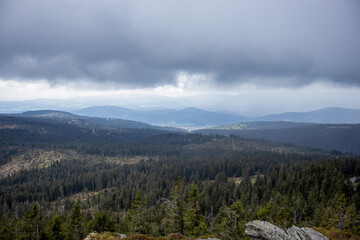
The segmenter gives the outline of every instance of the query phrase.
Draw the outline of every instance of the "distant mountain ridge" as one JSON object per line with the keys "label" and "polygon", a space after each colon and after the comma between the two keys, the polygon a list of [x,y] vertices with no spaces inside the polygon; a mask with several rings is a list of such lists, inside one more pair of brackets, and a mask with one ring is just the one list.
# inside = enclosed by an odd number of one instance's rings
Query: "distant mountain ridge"
{"label": "distant mountain ridge", "polygon": [[313,111],[301,112],[290,112],[278,114],[274,114],[263,116],[256,119],[262,121],[286,121],[297,122],[320,123],[360,123],[360,110],[352,109],[341,108],[337,108],[333,107],[334,108],[325,108]]}
{"label": "distant mountain ridge", "polygon": [[15,114],[7,114],[3,116],[13,116],[20,117],[33,118],[48,119],[80,126],[90,128],[102,128],[125,129],[150,129],[168,131],[179,131],[179,129],[175,129],[151,125],[146,123],[129,120],[119,119],[113,119],[97,117],[79,116],[72,113],[67,112],[63,111],[47,110],[41,110],[37,111],[28,111],[23,113]]}
{"label": "distant mountain ridge", "polygon": [[117,118],[143,122],[150,124],[156,125],[176,127],[205,127],[223,125],[244,122],[282,122],[321,123],[331,123],[335,124],[340,123],[360,123],[360,110],[340,108],[326,108],[314,111],[302,112],[291,112],[267,115],[259,117],[250,117],[227,113],[213,112],[195,108],[187,108],[180,110],[169,109],[153,110],[141,110],[131,109],[114,106],[95,106],[73,111],[73,113],[80,115],[96,117]]}
{"label": "distant mountain ridge", "polygon": [[111,106],[100,106],[96,107],[91,107],[72,112],[79,115],[98,117],[118,118],[144,122],[150,124],[165,126],[178,127],[214,126],[224,124],[228,124],[236,122],[249,120],[250,118],[233,114],[220,113],[207,111],[196,108],[187,108],[180,110],[169,109],[155,110],[137,110]]}
{"label": "distant mountain ridge", "polygon": [[217,126],[210,129],[223,130],[239,130],[237,131],[246,130],[255,130],[276,129],[282,129],[299,127],[313,125],[317,124],[315,123],[307,123],[297,122],[277,121],[256,121],[252,122],[247,122],[235,123],[224,125]]}
{"label": "distant mountain ridge", "polygon": [[[229,113],[213,112],[204,110],[197,108],[187,108],[179,110],[173,109],[132,109],[115,106],[94,106],[70,112],[47,110],[32,111],[21,113],[21,116],[36,117],[49,117],[64,118],[93,117],[111,119],[115,122],[115,119],[139,122],[157,126],[176,127],[186,128],[192,130],[202,128],[233,129],[257,129],[261,128],[266,129],[292,127],[296,125],[295,123],[324,124],[360,123],[360,110],[341,108],[326,108],[313,111],[303,112],[288,112],[284,113],[267,115],[258,117],[249,117]],[[246,128],[243,127],[246,122]]]}
{"label": "distant mountain ridge", "polygon": [[[328,124],[308,123],[281,121],[255,121],[251,122],[241,122],[222,125],[191,132],[196,133],[218,135],[236,135],[247,138],[264,139],[276,142],[289,143],[305,147],[320,148],[326,150],[335,150],[345,152],[350,152],[360,154],[360,124]],[[42,110],[38,111],[30,111],[18,114],[7,114],[1,116],[8,117],[12,117],[28,119],[39,119],[39,124],[58,123],[64,126],[72,125],[78,127],[89,130],[98,129],[104,131],[125,131],[146,130],[153,131],[148,134],[158,134],[162,132],[184,131],[183,130],[167,127],[156,126],[141,122],[114,118],[79,116],[69,112],[48,110]],[[213,118],[217,118],[216,121],[222,121],[230,114],[213,113],[194,108],[188,108],[181,110],[155,110],[151,112],[163,111],[163,117],[168,113],[171,118],[179,116],[180,121],[189,121],[193,119],[192,123],[203,123],[214,122]],[[99,112],[106,110],[118,110],[118,108],[109,107],[107,108],[99,108]],[[138,110],[125,111],[128,113],[132,111],[138,114]],[[230,117],[230,121],[234,120]]]}
{"label": "distant mountain ridge", "polygon": [[246,138],[255,139],[263,139],[281,143],[288,143],[304,147],[318,148],[330,151],[334,150],[344,152],[350,152],[360,155],[360,124],[309,124],[307,125],[278,128],[269,128],[259,127],[256,129],[214,129],[203,129],[192,132],[208,135],[223,135],[227,136],[231,135],[235,135]]}
{"label": "distant mountain ridge", "polygon": [[18,114],[12,114],[15,115],[24,117],[28,117],[45,118],[74,118],[79,117],[74,114],[67,112],[63,111],[49,110],[40,110],[36,111],[29,111]]}

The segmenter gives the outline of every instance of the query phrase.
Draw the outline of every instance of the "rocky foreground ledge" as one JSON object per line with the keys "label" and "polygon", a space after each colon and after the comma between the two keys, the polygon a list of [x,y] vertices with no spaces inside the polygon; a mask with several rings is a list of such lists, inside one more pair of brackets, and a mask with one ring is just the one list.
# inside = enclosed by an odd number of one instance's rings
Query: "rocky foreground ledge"
{"label": "rocky foreground ledge", "polygon": [[[284,230],[268,222],[256,220],[248,223],[247,222],[245,232],[251,239],[258,240],[328,240],[328,238],[316,231],[310,228],[301,228],[294,226],[286,230]],[[126,237],[126,235],[117,233],[108,232],[100,233],[91,233],[83,240],[118,240]],[[180,234],[174,234],[166,238],[159,238],[162,239],[166,239],[189,240],[191,239]],[[157,239],[143,235],[139,235],[134,239],[140,239],[144,240]],[[220,240],[215,238],[208,238],[206,239],[200,239],[203,240]]]}
{"label": "rocky foreground ledge", "polygon": [[258,240],[328,240],[328,238],[316,231],[310,228],[301,228],[294,226],[286,230],[286,231],[268,222],[256,220],[248,223],[246,225],[245,233],[253,239]]}

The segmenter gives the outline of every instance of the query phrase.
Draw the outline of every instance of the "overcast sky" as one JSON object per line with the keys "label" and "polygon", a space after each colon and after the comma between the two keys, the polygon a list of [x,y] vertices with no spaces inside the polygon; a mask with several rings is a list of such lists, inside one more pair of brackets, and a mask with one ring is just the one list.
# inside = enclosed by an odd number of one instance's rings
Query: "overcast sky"
{"label": "overcast sky", "polygon": [[[164,0],[159,1],[115,0],[49,0],[0,0],[0,100],[14,100],[44,98],[64,98],[82,96],[125,94],[153,94],[183,97],[213,93],[260,96],[264,93],[278,96],[270,104],[282,107],[290,94],[298,109],[312,108],[302,103],[314,100],[316,106],[323,107],[333,105],[345,107],[360,108],[360,0],[258,0],[240,1],[184,0],[180,1]],[[253,104],[259,107],[262,99],[258,97]],[[271,101],[272,97],[263,100]]]}

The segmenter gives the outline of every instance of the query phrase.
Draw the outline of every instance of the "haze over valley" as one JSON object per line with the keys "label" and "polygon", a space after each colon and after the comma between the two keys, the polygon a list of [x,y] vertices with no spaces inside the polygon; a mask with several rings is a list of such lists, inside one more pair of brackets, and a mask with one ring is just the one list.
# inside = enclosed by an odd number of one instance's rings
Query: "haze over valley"
{"label": "haze over valley", "polygon": [[150,1],[122,0],[85,1],[1,0],[0,5],[0,240],[85,240],[122,239],[126,240],[257,239],[308,239],[313,240],[360,239],[360,2],[356,0],[317,0],[287,1],[275,0],[183,1],[161,0]]}

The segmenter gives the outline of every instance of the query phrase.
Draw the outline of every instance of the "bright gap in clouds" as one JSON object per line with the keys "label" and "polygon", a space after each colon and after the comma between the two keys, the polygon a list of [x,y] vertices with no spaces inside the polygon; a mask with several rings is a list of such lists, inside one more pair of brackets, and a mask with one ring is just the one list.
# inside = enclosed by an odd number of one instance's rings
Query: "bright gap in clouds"
{"label": "bright gap in clouds", "polygon": [[12,101],[40,99],[63,99],[75,97],[85,97],[92,96],[103,95],[104,91],[75,89],[65,85],[51,86],[47,81],[43,80],[28,82],[12,80],[0,80],[0,100],[5,101]]}
{"label": "bright gap in clouds", "polygon": [[230,91],[213,83],[211,75],[201,74],[192,74],[185,72],[179,72],[177,75],[177,80],[175,85],[164,85],[151,88],[117,89],[110,84],[107,88],[106,83],[99,84],[87,81],[65,82],[61,84],[50,84],[49,81],[44,80],[30,81],[8,80],[0,79],[0,101],[15,101],[41,99],[65,99],[79,97],[105,96],[124,95],[141,95],[141,94],[162,96],[171,97],[181,97],[194,96],[208,94],[227,94],[234,95],[252,92],[265,91],[258,89],[255,85],[247,84],[243,84],[236,86],[232,86]]}
{"label": "bright gap in clouds", "polygon": [[152,88],[116,89],[120,86],[113,87],[110,83],[107,88],[106,83],[99,84],[87,81],[65,82],[53,85],[45,80],[29,81],[7,80],[0,79],[0,100],[5,101],[29,100],[36,99],[52,99],[56,98],[63,99],[78,97],[82,97],[101,96],[123,94],[129,95],[134,94],[138,95],[145,94],[151,94],[170,97],[178,97],[191,96],[215,92],[211,86],[212,86],[209,76],[202,74],[191,74],[184,72],[178,72],[176,85],[165,85]]}
{"label": "bright gap in clouds", "polygon": [[[12,101],[42,99],[53,99],[88,98],[88,104],[95,105],[112,105],[137,108],[154,106],[165,108],[173,108],[198,107],[206,110],[238,113],[242,115],[261,115],[274,113],[315,110],[326,107],[339,107],[359,109],[360,95],[360,87],[343,87],[325,82],[319,82],[296,88],[262,88],[250,83],[234,85],[225,89],[212,81],[211,76],[202,74],[190,74],[186,72],[180,72],[177,77],[177,81],[175,85],[164,85],[153,88],[109,90],[112,88],[100,88],[96,89],[96,85],[89,85],[89,82],[76,82],[53,85],[44,80],[34,81],[0,80],[0,101]],[[98,97],[101,97],[101,102],[97,102]]]}

